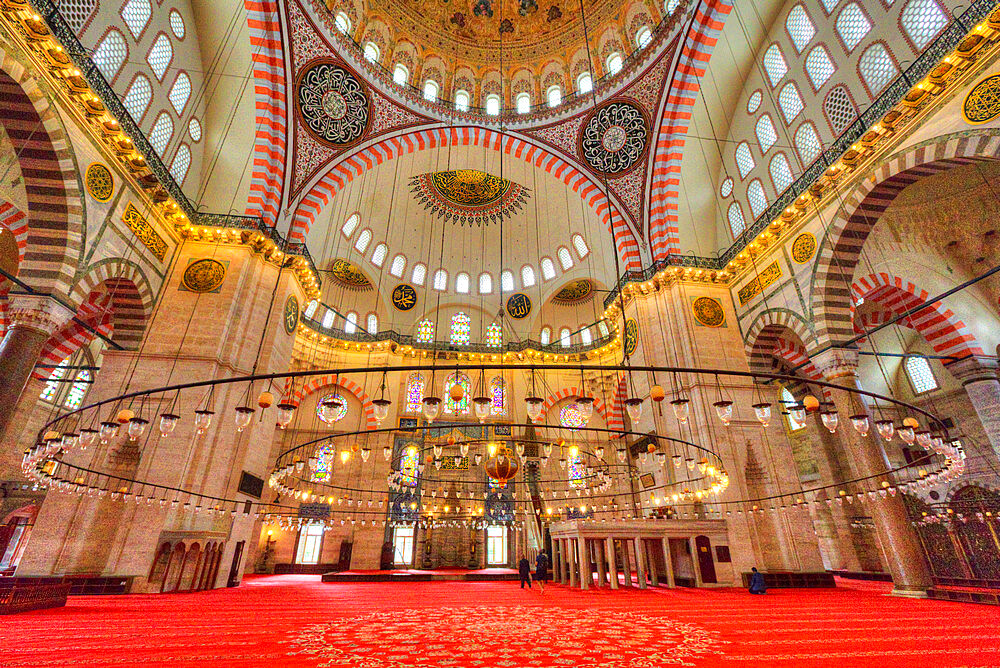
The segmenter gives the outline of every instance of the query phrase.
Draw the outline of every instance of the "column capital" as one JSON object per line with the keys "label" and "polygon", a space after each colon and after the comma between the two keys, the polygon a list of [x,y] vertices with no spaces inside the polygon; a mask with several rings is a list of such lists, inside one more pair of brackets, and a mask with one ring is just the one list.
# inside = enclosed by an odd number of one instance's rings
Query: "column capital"
{"label": "column capital", "polygon": [[810,358],[828,382],[833,382],[845,377],[852,377],[857,375],[859,353],[857,349],[849,348],[829,348],[814,355]]}
{"label": "column capital", "polygon": [[977,381],[998,379],[998,359],[990,357],[973,355],[947,364],[946,368],[965,385]]}
{"label": "column capital", "polygon": [[8,297],[8,305],[7,316],[9,329],[18,328],[24,328],[31,329],[50,336],[69,321],[74,315],[73,311],[50,296],[21,294],[11,293]]}

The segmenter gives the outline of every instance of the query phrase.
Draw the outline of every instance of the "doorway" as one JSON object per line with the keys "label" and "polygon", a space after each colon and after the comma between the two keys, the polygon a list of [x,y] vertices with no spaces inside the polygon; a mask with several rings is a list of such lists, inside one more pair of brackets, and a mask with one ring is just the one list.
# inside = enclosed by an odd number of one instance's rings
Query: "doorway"
{"label": "doorway", "polygon": [[231,568],[227,582],[227,587],[237,587],[240,581],[240,563],[244,549],[245,541],[240,541],[236,543]]}
{"label": "doorway", "polygon": [[703,584],[710,584],[717,583],[717,579],[715,570],[710,541],[707,536],[701,535],[695,538],[695,545],[697,556],[697,561],[701,576],[701,580]]}

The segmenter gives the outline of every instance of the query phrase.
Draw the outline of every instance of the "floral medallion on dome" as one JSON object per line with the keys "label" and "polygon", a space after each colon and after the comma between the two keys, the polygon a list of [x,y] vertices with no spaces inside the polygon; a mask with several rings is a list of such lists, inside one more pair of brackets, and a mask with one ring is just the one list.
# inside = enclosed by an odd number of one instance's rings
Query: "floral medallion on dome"
{"label": "floral medallion on dome", "polygon": [[707,327],[721,327],[725,321],[725,314],[721,302],[715,299],[708,297],[698,297],[693,301],[692,306],[693,315],[698,323]]}
{"label": "floral medallion on dome", "polygon": [[580,136],[580,150],[587,164],[595,170],[608,176],[623,174],[636,166],[647,151],[649,140],[648,122],[643,111],[635,104],[622,100],[614,100],[597,109],[585,123]]}
{"label": "floral medallion on dome", "polygon": [[337,259],[332,264],[330,270],[331,275],[340,283],[346,287],[353,289],[367,290],[372,288],[372,284],[362,271],[356,267],[353,263],[343,259]]}
{"label": "floral medallion on dome", "polygon": [[567,284],[552,297],[553,301],[565,304],[579,302],[589,297],[593,292],[593,285],[589,279],[578,279]]}
{"label": "floral medallion on dome", "polygon": [[333,147],[342,147],[350,145],[361,139],[371,123],[370,99],[368,93],[358,77],[331,59],[320,58],[303,68],[296,82],[296,102],[299,115],[309,132],[319,141]]}
{"label": "floral medallion on dome", "polygon": [[530,190],[519,184],[482,171],[471,169],[435,172],[417,175],[410,180],[411,191],[419,202],[438,216],[458,224],[481,225],[497,222],[503,217],[508,217],[523,207],[530,195]]}

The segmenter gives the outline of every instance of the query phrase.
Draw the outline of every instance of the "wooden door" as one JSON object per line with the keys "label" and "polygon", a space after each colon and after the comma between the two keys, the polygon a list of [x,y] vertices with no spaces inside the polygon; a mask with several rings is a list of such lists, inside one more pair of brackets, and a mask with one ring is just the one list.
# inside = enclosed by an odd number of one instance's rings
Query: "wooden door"
{"label": "wooden door", "polygon": [[716,583],[717,580],[710,541],[707,536],[702,535],[695,538],[695,544],[697,555],[697,561],[701,576],[702,583]]}

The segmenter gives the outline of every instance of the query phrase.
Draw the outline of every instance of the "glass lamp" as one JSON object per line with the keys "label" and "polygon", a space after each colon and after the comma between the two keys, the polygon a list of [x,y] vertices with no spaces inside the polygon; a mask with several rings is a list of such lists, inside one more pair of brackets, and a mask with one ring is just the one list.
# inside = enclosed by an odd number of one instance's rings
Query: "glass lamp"
{"label": "glass lamp", "polygon": [[625,404],[626,410],[633,424],[638,422],[642,414],[643,400],[637,397],[632,397],[625,400]]}
{"label": "glass lamp", "polygon": [[319,406],[321,417],[328,423],[335,421],[339,414],[343,405],[342,401],[336,398],[330,398],[322,401]]}
{"label": "glass lamp", "polygon": [[604,458],[605,450],[604,446],[597,446],[594,453],[595,455],[598,459],[602,459]]}
{"label": "glass lamp", "polygon": [[524,401],[526,405],[526,411],[527,415],[532,422],[536,422],[541,415],[544,402],[541,398],[535,397],[526,397]]}
{"label": "glass lamp", "polygon": [[91,428],[84,428],[80,430],[79,446],[82,451],[96,442],[99,432]]}
{"label": "glass lamp", "polygon": [[116,422],[105,421],[100,423],[100,428],[99,433],[102,444],[105,444],[112,439],[118,434],[119,426]]}
{"label": "glass lamp", "polygon": [[239,406],[235,408],[235,414],[234,423],[237,429],[237,432],[242,432],[250,423],[255,410],[248,406]]}
{"label": "glass lamp", "polygon": [[892,420],[887,420],[883,419],[875,422],[876,432],[887,442],[891,440],[895,432],[895,428]]}
{"label": "glass lamp", "polygon": [[686,423],[689,417],[690,405],[690,400],[685,398],[678,398],[670,402],[675,416],[678,421],[682,423]]}
{"label": "glass lamp", "polygon": [[374,416],[378,424],[380,424],[385,420],[388,415],[389,408],[391,404],[390,400],[382,398],[372,400]]}
{"label": "glass lamp", "polygon": [[720,421],[725,425],[728,426],[732,418],[733,408],[733,401],[722,400],[713,403]]}
{"label": "glass lamp", "polygon": [[865,436],[868,434],[870,427],[870,420],[868,414],[857,414],[850,416],[851,423],[854,428],[861,436]]}
{"label": "glass lamp", "polygon": [[586,426],[593,414],[594,406],[594,400],[592,397],[578,396],[575,402],[579,413],[584,420]]}
{"label": "glass lamp", "polygon": [[195,418],[194,423],[198,434],[204,433],[210,426],[214,415],[214,411],[203,409],[195,410]]}
{"label": "glass lamp", "polygon": [[290,423],[293,417],[296,406],[290,403],[279,403],[277,406],[277,416],[276,420],[277,426],[281,429],[285,429]]}
{"label": "glass lamp", "polygon": [[932,439],[930,432],[927,430],[923,430],[915,432],[915,440],[922,448],[926,449],[930,447]]}
{"label": "glass lamp", "polygon": [[837,412],[833,410],[829,410],[821,412],[821,421],[830,433],[835,433],[839,423],[839,417]]}
{"label": "glass lamp", "polygon": [[764,402],[753,404],[753,407],[756,417],[761,424],[765,428],[769,425],[771,417],[771,404]]}
{"label": "glass lamp", "polygon": [[127,431],[130,439],[136,440],[144,434],[148,420],[138,417],[134,417],[129,420]]}
{"label": "glass lamp", "polygon": [[800,424],[804,422],[805,418],[805,408],[803,404],[797,403],[789,406],[788,410],[793,421]]}
{"label": "glass lamp", "polygon": [[159,430],[162,437],[166,437],[173,432],[179,420],[179,415],[168,413],[164,413],[160,415]]}
{"label": "glass lamp", "polygon": [[429,396],[422,399],[422,411],[425,418],[430,422],[437,418],[440,412],[441,406],[441,399],[437,397]]}
{"label": "glass lamp", "polygon": [[902,440],[909,445],[913,444],[916,435],[913,426],[905,425],[900,426],[897,432],[901,440]]}
{"label": "glass lamp", "polygon": [[472,400],[476,417],[482,422],[489,416],[492,402],[489,397],[478,396],[473,398]]}
{"label": "glass lamp", "polygon": [[627,452],[625,448],[619,448],[615,451],[619,462],[624,463],[626,459]]}

